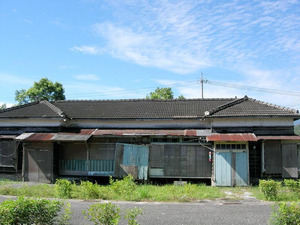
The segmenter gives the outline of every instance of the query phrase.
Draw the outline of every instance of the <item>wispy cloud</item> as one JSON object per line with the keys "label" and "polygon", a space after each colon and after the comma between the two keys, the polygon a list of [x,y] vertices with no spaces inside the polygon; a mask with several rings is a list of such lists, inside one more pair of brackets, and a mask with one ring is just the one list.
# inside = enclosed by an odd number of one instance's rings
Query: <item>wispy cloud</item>
{"label": "wispy cloud", "polygon": [[98,76],[94,74],[79,74],[81,75],[77,75],[76,74],[75,79],[79,80],[92,81],[96,81],[100,80],[99,76]]}
{"label": "wispy cloud", "polygon": [[22,77],[4,73],[0,73],[0,80],[4,81],[6,82],[1,82],[4,84],[9,83],[18,84],[31,85],[35,82],[33,80]]}
{"label": "wispy cloud", "polygon": [[[133,62],[140,65],[156,67],[182,74],[194,72],[205,67],[216,66],[228,66],[235,64],[256,62],[258,68],[263,67],[263,62],[277,58],[278,63],[272,67],[284,67],[287,60],[295,63],[300,58],[294,55],[300,51],[300,33],[299,28],[300,20],[299,1],[253,1],[245,2],[235,1],[231,2],[223,1],[200,1],[186,0],[184,1],[120,1],[112,4],[116,12],[114,15],[118,23],[111,21],[94,24],[92,28],[104,41],[104,51],[117,58]],[[278,59],[280,55],[284,55],[283,59]],[[92,54],[100,52],[94,50]]]}
{"label": "wispy cloud", "polygon": [[82,45],[84,46],[75,46],[71,48],[70,49],[70,50],[80,52],[84,54],[89,54],[96,55],[100,53],[100,52],[99,48],[98,48],[94,46],[88,46]]}
{"label": "wispy cloud", "polygon": [[131,90],[131,91],[120,87],[112,86],[101,85],[94,83],[81,82],[79,83],[74,83],[68,84],[64,86],[66,91],[66,97],[69,99],[106,99],[123,98],[121,99],[130,98],[142,98],[146,96],[146,95],[145,91]]}

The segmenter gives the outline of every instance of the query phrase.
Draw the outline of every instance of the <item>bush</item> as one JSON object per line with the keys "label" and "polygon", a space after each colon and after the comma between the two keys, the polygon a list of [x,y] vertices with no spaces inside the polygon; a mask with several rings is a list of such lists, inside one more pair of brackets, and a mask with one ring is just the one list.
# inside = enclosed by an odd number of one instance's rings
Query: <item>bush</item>
{"label": "bush", "polygon": [[99,196],[99,189],[97,184],[93,184],[92,182],[88,181],[81,181],[81,186],[82,192],[81,190],[82,196],[85,199],[97,199]]}
{"label": "bush", "polygon": [[20,197],[16,200],[9,200],[5,201],[0,204],[0,224],[51,224],[57,223],[62,224],[67,224],[70,217],[69,205],[65,206],[65,212],[58,216],[64,206],[64,203],[59,201],[54,200],[38,199],[33,199]]}
{"label": "bush", "polygon": [[112,190],[119,194],[127,199],[132,197],[133,192],[135,191],[137,186],[135,183],[133,178],[131,174],[127,175],[129,176],[125,176],[122,180],[118,180],[114,181],[110,176],[110,186]]}
{"label": "bush", "polygon": [[143,214],[141,209],[134,207],[136,208],[132,209],[126,210],[124,218],[128,220],[128,225],[139,225],[139,224],[136,219],[136,218],[138,215],[142,215]]}
{"label": "bush", "polygon": [[72,183],[69,181],[65,179],[57,179],[55,185],[55,189],[58,197],[61,198],[71,198]]}
{"label": "bush", "polygon": [[110,203],[97,203],[92,205],[91,205],[87,212],[85,211],[83,211],[83,213],[87,219],[88,219],[95,224],[104,225],[113,225],[118,224],[120,217],[121,219],[120,212],[120,208],[116,205],[114,205]]}
{"label": "bush", "polygon": [[259,182],[259,186],[260,190],[263,194],[266,199],[269,200],[275,200],[277,199],[278,189],[280,188],[281,184],[280,182],[277,182],[273,180],[260,180]]}
{"label": "bush", "polygon": [[297,193],[299,196],[300,194],[300,181],[296,182],[298,181],[290,179],[285,179],[284,182],[285,186],[291,191]]}
{"label": "bush", "polygon": [[298,203],[293,203],[289,204],[285,203],[281,203],[274,206],[273,207],[273,212],[269,221],[270,224],[279,225],[284,225],[282,224],[289,225],[296,225],[300,224],[300,204]]}

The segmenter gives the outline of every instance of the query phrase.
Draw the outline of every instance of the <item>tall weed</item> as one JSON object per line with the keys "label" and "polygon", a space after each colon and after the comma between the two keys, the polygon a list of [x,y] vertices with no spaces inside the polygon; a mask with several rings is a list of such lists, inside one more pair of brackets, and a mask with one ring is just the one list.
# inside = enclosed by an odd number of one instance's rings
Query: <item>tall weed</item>
{"label": "tall weed", "polygon": [[300,223],[300,204],[298,203],[293,203],[289,204],[285,203],[281,203],[273,206],[273,212],[269,221],[270,224],[277,225],[299,225]]}
{"label": "tall weed", "polygon": [[[59,214],[64,206],[64,203],[59,201],[54,200],[40,199],[33,199],[20,197],[16,200],[9,200],[5,201],[0,204],[0,224],[53,224],[57,222],[61,224],[62,220],[66,224],[68,223],[69,217],[66,217],[60,221]],[[60,216],[64,217],[65,213]]]}

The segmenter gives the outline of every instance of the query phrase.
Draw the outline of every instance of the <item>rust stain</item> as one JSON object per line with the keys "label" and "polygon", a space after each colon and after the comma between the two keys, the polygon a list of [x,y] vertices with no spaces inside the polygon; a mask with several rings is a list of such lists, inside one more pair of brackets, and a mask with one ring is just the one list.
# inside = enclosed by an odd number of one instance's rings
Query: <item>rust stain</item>
{"label": "rust stain", "polygon": [[237,134],[213,134],[207,137],[207,141],[256,141],[258,140],[254,133],[239,133]]}

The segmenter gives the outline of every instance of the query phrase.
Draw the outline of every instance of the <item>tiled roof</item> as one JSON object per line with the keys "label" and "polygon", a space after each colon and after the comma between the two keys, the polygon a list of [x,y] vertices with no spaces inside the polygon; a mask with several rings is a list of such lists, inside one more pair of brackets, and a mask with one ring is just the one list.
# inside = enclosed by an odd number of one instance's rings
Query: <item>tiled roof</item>
{"label": "tiled roof", "polygon": [[35,102],[23,105],[13,107],[0,111],[0,118],[46,118],[61,117],[62,112],[54,106],[51,106],[52,104],[46,101],[42,101],[40,102]]}
{"label": "tiled roof", "polygon": [[92,100],[86,101],[82,100],[60,101],[50,103],[46,101],[37,102],[15,107],[0,111],[0,118],[43,118],[48,117],[55,118],[66,117],[74,119],[178,119],[182,118],[223,117],[286,117],[300,118],[300,115],[297,111],[290,109],[268,104],[245,96],[244,98],[210,99],[196,99],[174,100],[152,100],[142,99],[120,100]]}
{"label": "tiled roof", "polygon": [[282,116],[300,118],[299,112],[295,110],[278,106],[253,99],[246,96],[244,98],[238,99],[224,105],[218,107],[214,109],[210,110],[209,117],[266,117],[273,116],[271,117]]}
{"label": "tiled roof", "polygon": [[91,101],[59,101],[52,104],[61,109],[70,118],[114,119],[158,119],[181,118],[199,118],[203,116],[205,111],[231,101],[234,99],[208,99],[202,100],[198,99],[178,100],[154,100],[139,99],[135,100],[113,100]]}

